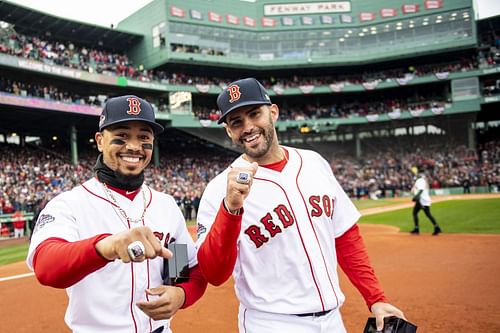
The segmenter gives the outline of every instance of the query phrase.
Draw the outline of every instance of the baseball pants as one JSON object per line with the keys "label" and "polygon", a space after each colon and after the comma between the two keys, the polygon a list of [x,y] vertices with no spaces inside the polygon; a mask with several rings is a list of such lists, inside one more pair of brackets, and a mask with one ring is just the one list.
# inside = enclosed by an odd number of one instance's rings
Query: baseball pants
{"label": "baseball pants", "polygon": [[430,210],[430,206],[423,206],[417,201],[413,209],[413,215],[414,223],[415,227],[419,228],[419,221],[418,214],[420,211],[422,209],[427,217],[435,227],[437,223],[433,216],[431,215]]}
{"label": "baseball pants", "polygon": [[14,231],[14,236],[15,238],[19,238],[24,237],[24,229],[19,229],[15,228]]}
{"label": "baseball pants", "polygon": [[249,309],[240,304],[238,318],[239,333],[273,333],[277,332],[298,333],[347,333],[342,320],[339,310],[333,310],[327,314],[319,317],[310,316],[302,317],[291,314],[282,314],[263,312],[255,310]]}

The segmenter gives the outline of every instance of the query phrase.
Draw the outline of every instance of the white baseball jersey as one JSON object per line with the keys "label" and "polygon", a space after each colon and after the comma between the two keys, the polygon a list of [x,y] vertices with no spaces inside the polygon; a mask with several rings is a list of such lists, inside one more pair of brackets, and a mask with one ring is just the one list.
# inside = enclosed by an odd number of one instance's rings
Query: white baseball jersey
{"label": "white baseball jersey", "polygon": [[[169,320],[153,321],[138,308],[135,303],[146,298],[145,289],[162,286],[163,257],[138,263],[123,263],[120,259],[111,262],[67,289],[69,302],[65,317],[66,324],[75,332],[84,333],[106,332],[113,333],[149,332],[161,326],[165,327],[164,332],[170,332]],[[102,185],[97,179],[93,178],[69,191],[59,195],[49,202],[40,214],[31,242],[27,259],[28,266],[32,269],[32,261],[36,247],[45,240],[51,237],[58,237],[71,242],[89,238],[99,234],[108,233],[115,234],[130,228],[126,221],[113,206]],[[193,267],[197,262],[194,243],[186,227],[182,213],[171,196],[153,190],[143,184],[141,190],[132,201],[115,192],[113,194],[119,206],[123,208],[128,216],[134,219],[140,217],[144,208],[143,192],[145,195],[147,207],[143,223],[151,229],[163,244],[174,242],[188,244],[189,267]],[[143,225],[141,221],[130,226],[132,228]]]}
{"label": "white baseball jersey", "polygon": [[418,192],[418,191],[422,190],[422,192],[419,198],[419,201],[422,206],[430,206],[431,204],[431,199],[429,193],[429,187],[427,182],[425,178],[421,177],[416,180],[414,187],[414,194],[415,196]]}
{"label": "white baseball jersey", "polygon": [[[261,166],[257,169],[249,195],[245,200],[241,231],[238,240],[238,256],[233,274],[237,297],[245,308],[271,313],[288,314],[309,313],[339,308],[345,298],[339,287],[335,246],[335,238],[341,235],[355,224],[360,214],[336,180],[328,163],[317,152],[288,148],[289,160],[281,173]],[[199,230],[206,231],[199,233],[197,244],[198,248],[206,237],[226,192],[228,168],[209,183],[202,197],[198,213]],[[232,167],[250,166],[249,162],[240,157],[233,162]]]}

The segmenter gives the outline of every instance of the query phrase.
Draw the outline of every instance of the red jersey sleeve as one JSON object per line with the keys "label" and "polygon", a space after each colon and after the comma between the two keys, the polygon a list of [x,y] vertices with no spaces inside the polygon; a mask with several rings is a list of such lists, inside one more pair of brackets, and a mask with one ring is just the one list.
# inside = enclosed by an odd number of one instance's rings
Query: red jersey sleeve
{"label": "red jersey sleeve", "polygon": [[33,260],[33,265],[36,277],[42,285],[51,286],[57,288],[67,288],[78,282],[86,276],[105,266],[109,261],[99,255],[95,248],[95,244],[102,239],[109,236],[111,234],[100,234],[88,239],[73,242],[69,242],[60,238],[49,238],[44,241],[36,248]]}
{"label": "red jersey sleeve", "polygon": [[209,283],[213,285],[218,286],[227,281],[233,272],[237,257],[237,242],[240,232],[241,227],[242,215],[234,215],[229,213],[224,207],[222,202],[213,224],[205,239],[198,251],[198,263],[203,274]]}
{"label": "red jersey sleeve", "polygon": [[196,265],[189,270],[189,280],[186,282],[178,284],[177,286],[183,288],[185,295],[185,299],[184,303],[181,308],[184,309],[194,304],[204,293],[206,289],[207,285],[207,281],[205,278],[198,265]]}
{"label": "red jersey sleeve", "polygon": [[368,254],[357,224],[356,224],[335,240],[336,245],[337,259],[340,266],[354,286],[356,287],[363,297],[369,309],[371,309],[371,305],[380,301],[385,302],[386,298],[369,259]]}

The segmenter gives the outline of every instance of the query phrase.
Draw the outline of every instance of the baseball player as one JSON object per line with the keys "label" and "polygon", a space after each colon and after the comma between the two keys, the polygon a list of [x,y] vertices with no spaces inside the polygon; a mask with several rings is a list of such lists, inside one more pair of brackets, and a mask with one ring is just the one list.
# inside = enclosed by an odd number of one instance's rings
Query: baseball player
{"label": "baseball player", "polygon": [[239,331],[249,333],[288,332],[296,333],[315,332],[346,333],[339,310],[344,300],[344,295],[340,289],[337,268],[337,262],[363,296],[370,310],[376,317],[378,330],[383,328],[383,317],[393,315],[404,318],[400,309],[388,304],[370,263],[356,223],[360,215],[335,178],[328,163],[316,152],[279,145],[275,128],[279,113],[278,106],[272,103],[265,89],[256,79],[248,78],[233,82],[218,96],[217,103],[223,115],[218,123],[223,123],[229,138],[245,152],[208,184],[201,199],[198,215],[198,263],[209,283],[220,286],[233,274],[236,293],[240,302],[239,315]]}
{"label": "baseball player", "polygon": [[434,230],[432,234],[435,236],[442,232],[441,228],[437,223],[435,219],[432,215],[430,211],[431,202],[431,198],[429,194],[429,186],[426,177],[425,173],[420,173],[412,189],[413,197],[412,199],[415,203],[413,210],[414,229],[410,233],[415,235],[419,235],[419,223],[418,214],[422,208],[425,214],[434,226]]}
{"label": "baseball player", "polygon": [[[69,298],[65,321],[74,332],[127,332],[170,332],[170,318],[178,309],[190,306],[204,293],[207,283],[197,265],[196,250],[181,212],[171,196],[153,190],[144,183],[144,170],[151,161],[154,137],[163,131],[163,127],[155,121],[153,107],[146,101],[138,97],[129,95],[109,99],[103,109],[95,139],[100,153],[95,168],[95,177],[51,200],[39,214],[26,261],[41,284],[59,288],[66,288]],[[163,285],[162,273],[165,259],[171,258],[172,253],[164,246],[171,243],[187,244],[190,281],[174,286]]]}

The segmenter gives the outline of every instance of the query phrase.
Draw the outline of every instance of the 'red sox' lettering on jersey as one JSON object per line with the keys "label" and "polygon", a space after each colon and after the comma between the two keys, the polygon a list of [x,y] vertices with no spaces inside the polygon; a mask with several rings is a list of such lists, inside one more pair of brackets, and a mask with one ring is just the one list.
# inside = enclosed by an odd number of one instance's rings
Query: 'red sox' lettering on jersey
{"label": "'red sox' lettering on jersey", "polygon": [[[263,234],[261,228],[256,225],[251,225],[244,231],[257,248],[261,247],[264,243],[268,242],[269,238]],[[276,214],[283,228],[287,228],[293,224],[293,217],[290,212],[284,204],[280,204],[273,210]],[[260,223],[263,225],[265,230],[269,233],[271,238],[282,232],[282,228],[274,222],[272,215],[268,212],[265,216],[260,219]]]}
{"label": "'red sox' lettering on jersey", "polygon": [[311,216],[315,217],[319,217],[324,214],[328,217],[332,217],[333,215],[334,199],[329,197],[328,195],[318,196],[320,195],[314,195],[309,197],[309,203],[312,207],[311,214]]}
{"label": "'red sox' lettering on jersey", "polygon": [[[244,232],[255,245],[257,249],[259,248],[277,235],[283,232],[287,228],[294,224],[294,219],[292,214],[285,204],[279,204],[273,211],[278,219],[273,219],[273,215],[269,212],[259,220],[261,224],[253,224],[246,228]],[[326,217],[331,218],[333,213],[334,200],[325,194],[324,196],[316,195],[310,196],[308,201],[311,206],[310,211],[310,215],[313,217],[319,217],[324,214]],[[280,221],[278,223],[274,221]]]}

